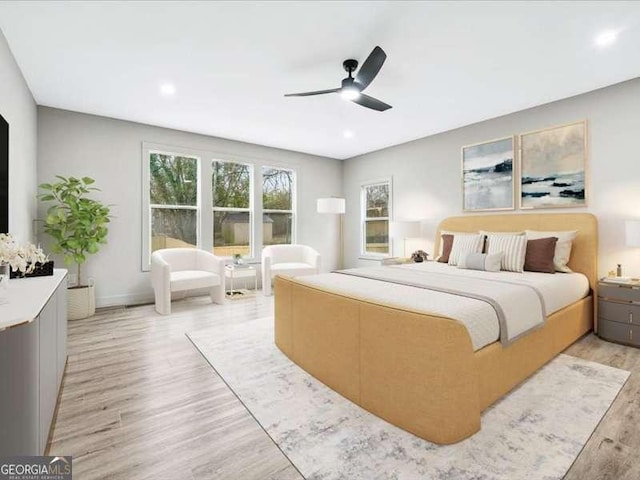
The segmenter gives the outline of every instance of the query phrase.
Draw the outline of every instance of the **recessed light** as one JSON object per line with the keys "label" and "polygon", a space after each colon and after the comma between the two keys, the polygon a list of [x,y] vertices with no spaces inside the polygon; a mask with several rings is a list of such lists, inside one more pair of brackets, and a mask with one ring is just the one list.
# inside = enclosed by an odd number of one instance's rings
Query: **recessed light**
{"label": "recessed light", "polygon": [[170,83],[165,83],[160,86],[160,92],[161,94],[166,96],[170,96],[175,94],[176,90],[174,85]]}
{"label": "recessed light", "polygon": [[344,138],[353,138],[354,136],[354,132],[350,130],[345,130],[343,133]]}
{"label": "recessed light", "polygon": [[617,40],[618,32],[613,30],[608,30],[601,33],[595,37],[594,43],[599,47],[606,47],[612,45]]}

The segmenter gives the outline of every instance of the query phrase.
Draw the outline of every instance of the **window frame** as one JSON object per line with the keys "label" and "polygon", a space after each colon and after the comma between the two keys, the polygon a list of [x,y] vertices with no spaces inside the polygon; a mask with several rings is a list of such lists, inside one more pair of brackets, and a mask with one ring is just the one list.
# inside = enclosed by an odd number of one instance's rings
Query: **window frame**
{"label": "window frame", "polygon": [[[143,162],[142,180],[143,184],[142,193],[143,198],[142,221],[142,271],[150,271],[152,241],[151,243],[152,227],[152,209],[171,209],[196,210],[196,248],[202,248],[202,156],[192,149],[185,149],[173,147],[165,147],[160,145],[146,144],[143,143]],[[150,197],[151,192],[150,185],[151,176],[150,165],[150,155],[155,154],[178,156],[196,159],[197,186],[196,193],[196,205],[178,205],[152,204]]]}
{"label": "window frame", "polygon": [[[291,245],[296,244],[297,240],[297,177],[296,170],[290,167],[276,166],[269,164],[262,164],[260,167],[260,204],[262,208],[261,217],[262,218],[270,213],[287,213],[291,214]],[[265,169],[284,170],[288,171],[292,174],[291,210],[269,209],[264,209],[263,198],[263,190],[264,178],[263,173]],[[263,249],[264,247],[264,232],[261,230],[260,243]],[[261,227],[264,222],[260,222]]]}
{"label": "window frame", "polygon": [[[366,235],[366,226],[368,221],[375,221],[386,220],[389,226],[393,218],[393,186],[392,177],[386,177],[361,183],[360,188],[360,254],[360,259],[376,260],[380,260],[384,258],[388,258],[392,256],[393,246],[391,237],[388,234],[388,253],[368,252],[366,248],[367,244]],[[385,217],[367,217],[367,188],[387,184],[389,192],[388,197],[388,203],[387,208],[389,214]]]}
{"label": "window frame", "polygon": [[[217,207],[213,205],[214,197],[213,187],[211,190],[211,232],[212,236],[211,241],[211,252],[214,252],[215,247],[214,216],[216,211],[221,212],[249,212],[249,255],[243,258],[251,263],[255,258],[255,247],[256,243],[255,230],[255,169],[256,165],[245,161],[241,161],[219,158],[212,158],[209,165],[211,171],[209,177],[209,186],[213,175],[213,162],[228,163],[232,163],[242,165],[249,167],[249,208],[221,207]],[[223,258],[233,258],[230,256],[220,256]]]}
{"label": "window frame", "polygon": [[[300,163],[295,161],[283,161],[219,151],[212,149],[194,148],[142,141],[141,170],[142,187],[141,264],[141,271],[150,272],[151,246],[150,174],[150,153],[157,153],[195,158],[198,160],[198,193],[197,234],[198,248],[213,252],[213,192],[211,181],[213,170],[212,161],[238,163],[250,165],[253,173],[251,196],[250,200],[252,220],[251,228],[252,232],[251,243],[253,251],[251,257],[243,257],[247,263],[260,263],[263,246],[262,168],[271,168],[291,171],[293,175],[292,210],[281,211],[292,215],[292,244],[297,242],[298,183],[300,179]],[[230,261],[232,257],[221,257]],[[276,209],[267,211],[279,212]]]}

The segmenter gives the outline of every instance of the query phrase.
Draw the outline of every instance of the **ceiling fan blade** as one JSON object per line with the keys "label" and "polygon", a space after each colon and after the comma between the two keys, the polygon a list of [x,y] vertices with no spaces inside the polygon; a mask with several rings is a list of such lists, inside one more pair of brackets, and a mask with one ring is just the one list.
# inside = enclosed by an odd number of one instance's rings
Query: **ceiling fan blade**
{"label": "ceiling fan blade", "polygon": [[337,92],[341,89],[339,88],[335,88],[337,89],[322,90],[318,91],[306,92],[298,93],[286,94],[283,96],[288,97],[293,97],[310,96]]}
{"label": "ceiling fan blade", "polygon": [[355,99],[351,100],[353,102],[365,107],[379,111],[384,111],[388,109],[392,108],[392,106],[385,103],[370,96],[361,93],[359,97]]}
{"label": "ceiling fan blade", "polygon": [[362,86],[364,90],[373,80],[379,72],[387,57],[385,52],[378,46],[376,46],[365,61],[357,74],[354,80]]}

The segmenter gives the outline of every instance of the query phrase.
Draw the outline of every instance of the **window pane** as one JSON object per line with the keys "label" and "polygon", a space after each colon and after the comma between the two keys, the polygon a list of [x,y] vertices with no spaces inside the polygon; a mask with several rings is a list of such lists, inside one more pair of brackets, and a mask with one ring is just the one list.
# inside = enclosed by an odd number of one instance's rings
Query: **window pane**
{"label": "window pane", "polygon": [[197,160],[193,158],[161,154],[153,152],[150,156],[150,201],[152,204],[167,205],[184,205],[197,206]]}
{"label": "window pane", "polygon": [[263,246],[279,244],[292,244],[292,221],[293,215],[289,213],[265,213],[263,216]]}
{"label": "window pane", "polygon": [[249,212],[226,212],[214,211],[214,224],[213,228],[214,238],[214,248],[213,253],[220,256],[231,256],[235,254],[240,254],[244,256],[250,255],[251,222],[251,216]]}
{"label": "window pane", "polygon": [[249,208],[250,204],[251,167],[247,165],[237,163],[213,161],[212,164],[213,171],[212,178],[213,202],[213,207],[242,208]]}
{"label": "window pane", "polygon": [[293,171],[263,167],[263,208],[277,210],[292,210]]}
{"label": "window pane", "polygon": [[366,214],[367,218],[382,217],[388,217],[389,189],[389,184],[384,184],[380,185],[366,186]]}
{"label": "window pane", "polygon": [[197,247],[197,210],[169,209],[160,209],[154,208],[152,211],[152,240],[151,244],[152,252],[156,250],[166,248]]}
{"label": "window pane", "polygon": [[388,224],[388,220],[374,220],[365,222],[366,230],[366,238],[365,249],[366,253],[382,253],[386,254],[389,253]]}

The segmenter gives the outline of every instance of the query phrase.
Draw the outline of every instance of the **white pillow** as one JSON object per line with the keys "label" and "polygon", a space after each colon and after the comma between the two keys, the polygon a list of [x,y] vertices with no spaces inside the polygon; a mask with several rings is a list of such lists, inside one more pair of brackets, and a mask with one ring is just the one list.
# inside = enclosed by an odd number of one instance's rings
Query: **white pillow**
{"label": "white pillow", "polygon": [[440,233],[440,239],[438,257],[435,259],[439,258],[442,254],[443,246],[442,235],[446,234],[455,236],[456,235],[465,235],[476,234],[476,232],[465,232],[453,231],[441,230]]}
{"label": "white pillow", "polygon": [[525,233],[527,238],[533,240],[543,238],[554,237],[558,238],[555,249],[554,259],[553,260],[556,272],[571,273],[573,272],[567,265],[569,261],[571,252],[572,242],[577,237],[577,231],[542,231],[526,230]]}
{"label": "white pillow", "polygon": [[501,268],[501,263],[503,255],[502,251],[494,254],[476,253],[468,253],[461,258],[457,267],[463,269],[479,270],[493,272],[499,272]]}
{"label": "white pillow", "polygon": [[484,242],[484,236],[479,234],[455,234],[454,237],[448,264],[453,266],[457,265],[460,260],[460,258],[468,253],[482,253]]}
{"label": "white pillow", "polygon": [[527,237],[523,235],[489,235],[487,238],[487,245],[486,252],[489,254],[503,253],[501,264],[501,270],[521,273],[524,269],[527,241]]}

